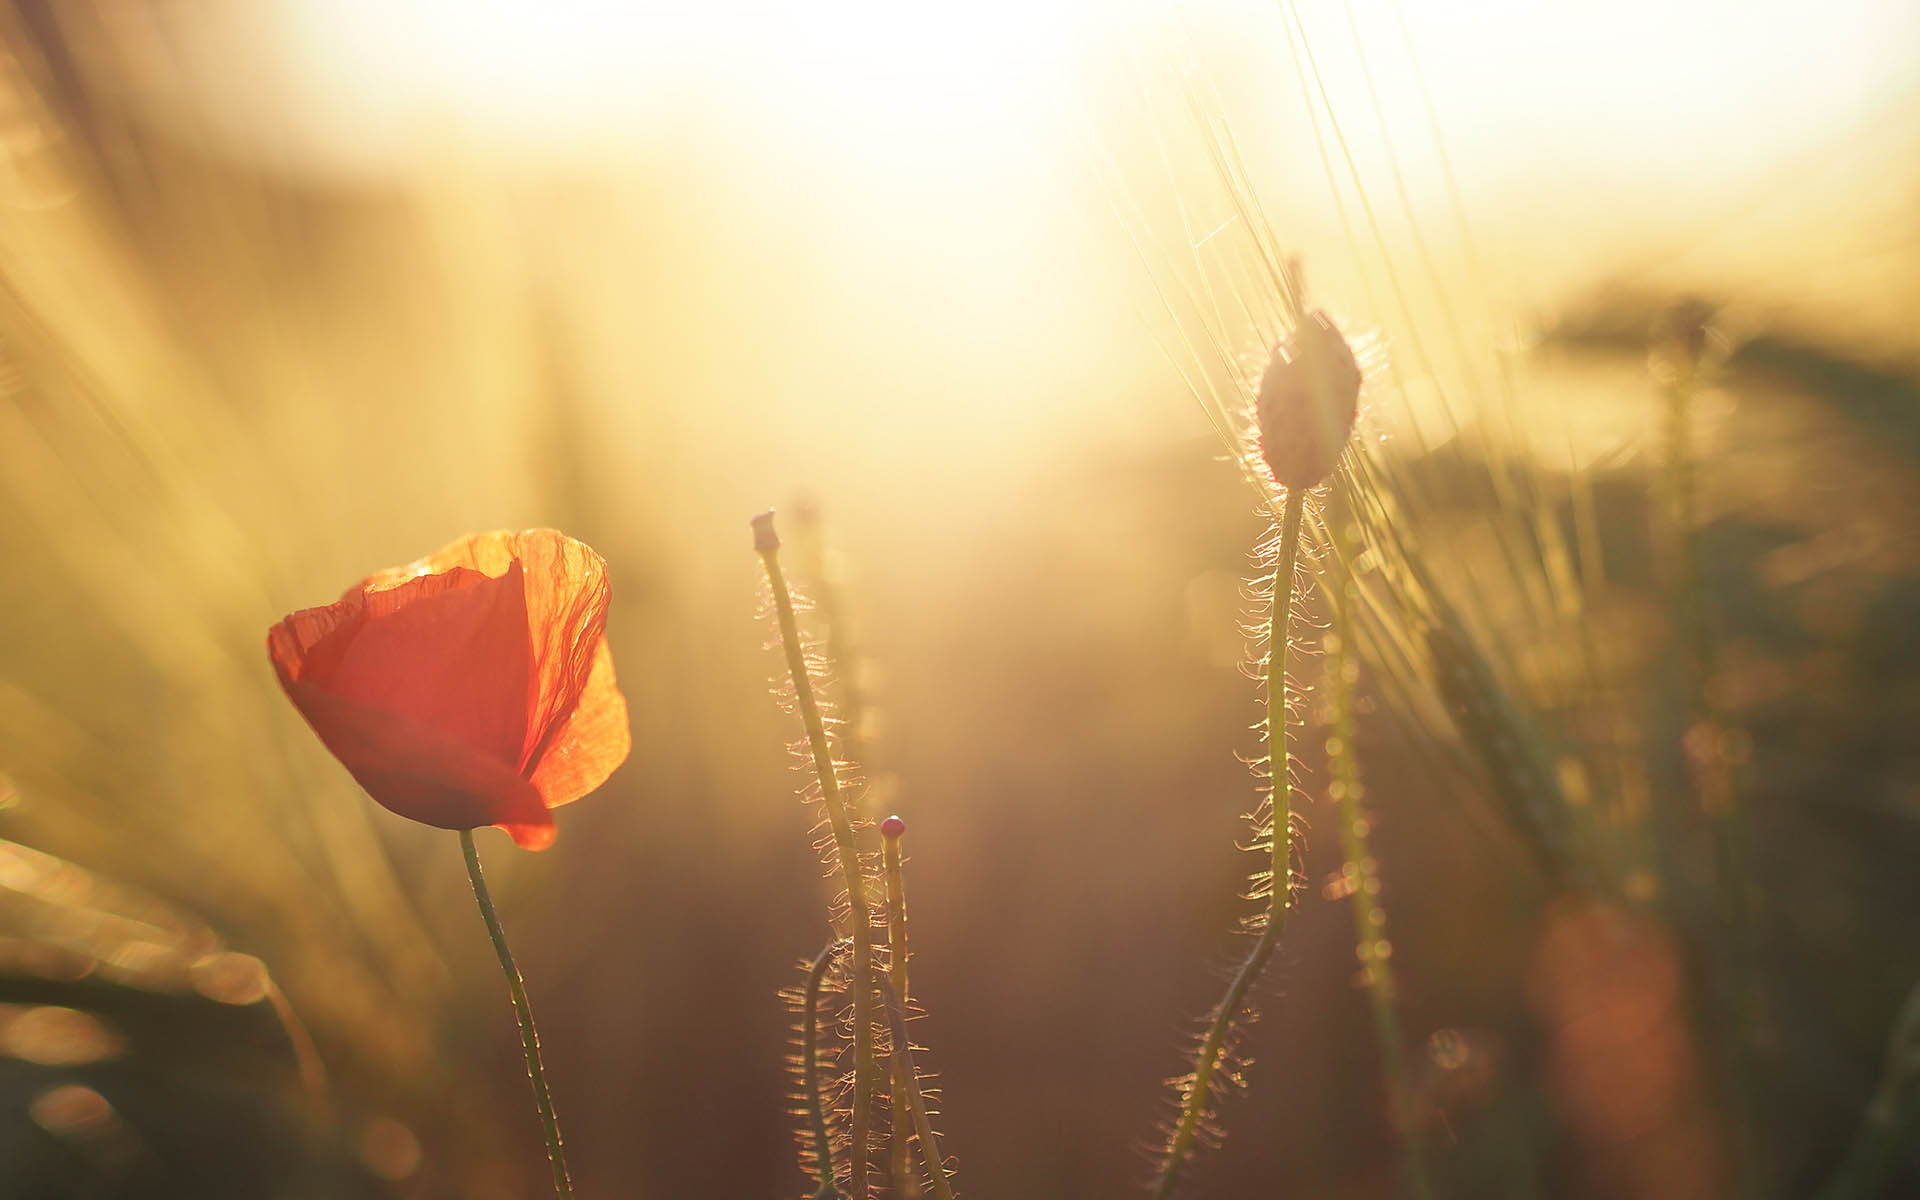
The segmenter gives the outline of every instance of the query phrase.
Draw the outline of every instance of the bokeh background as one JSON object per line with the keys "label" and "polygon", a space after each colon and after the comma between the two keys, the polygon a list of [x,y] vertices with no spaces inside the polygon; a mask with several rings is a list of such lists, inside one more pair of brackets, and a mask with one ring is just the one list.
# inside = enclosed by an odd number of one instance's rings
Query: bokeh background
{"label": "bokeh background", "polygon": [[[781,990],[824,939],[826,889],[809,844],[746,518],[815,507],[825,551],[792,563],[804,588],[831,577],[855,640],[874,801],[906,815],[917,993],[963,1192],[1005,1198],[1125,1195],[1147,1178],[1169,1078],[1234,949],[1257,693],[1244,673],[1241,580],[1265,523],[1188,394],[1163,301],[1190,244],[1234,231],[1196,129],[1230,127],[1266,213],[1328,309],[1383,350],[1362,429],[1410,473],[1474,460],[1489,426],[1595,496],[1610,576],[1590,615],[1629,666],[1657,659],[1662,637],[1645,529],[1660,405],[1645,330],[1677,298],[1711,299],[1722,366],[1701,406],[1702,555],[1726,668],[1718,695],[1745,732],[1767,934],[1766,1195],[1810,1194],[1842,1158],[1881,1074],[1887,1033],[1920,972],[1920,764],[1916,759],[1920,512],[1920,15],[1904,3],[1527,5],[1360,2],[1302,13],[1253,2],[715,5],[33,2],[0,19],[0,734],[0,1196],[536,1196],[545,1172],[506,1001],[450,835],[408,824],[366,801],[278,694],[261,643],[270,623],[469,530],[553,524],[599,548],[613,567],[612,645],[634,718],[634,756],[537,857],[485,834],[482,849],[533,996],[581,1195],[797,1196]],[[1427,1135],[1450,1195],[1733,1195],[1737,1150],[1709,1060],[1685,922],[1595,915],[1543,875],[1470,773],[1435,772],[1383,707],[1360,730]],[[1344,906],[1320,894],[1340,862],[1315,735],[1308,735],[1304,904],[1268,985],[1224,1148],[1202,1157],[1193,1194],[1394,1195],[1394,1148]],[[1456,574],[1477,570],[1477,499],[1414,514]],[[1496,359],[1518,379],[1517,401],[1449,406]],[[1571,699],[1653,724],[1630,669],[1616,695]],[[1889,1186],[1920,1188],[1912,1152]]]}

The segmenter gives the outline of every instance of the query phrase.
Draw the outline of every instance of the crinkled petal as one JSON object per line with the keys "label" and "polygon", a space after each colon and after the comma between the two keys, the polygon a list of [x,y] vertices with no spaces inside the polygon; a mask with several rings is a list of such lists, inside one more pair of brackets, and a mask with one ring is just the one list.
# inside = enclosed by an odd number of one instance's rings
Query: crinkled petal
{"label": "crinkled petal", "polygon": [[556,729],[576,711],[596,669],[596,652],[603,644],[610,589],[605,561],[589,547],[556,531],[541,529],[518,534],[515,550],[525,579],[527,625],[532,657],[531,685],[521,762],[522,771],[531,774],[538,762],[546,757]]}
{"label": "crinkled petal", "polygon": [[554,840],[549,808],[570,802],[602,783],[630,752],[627,716],[603,638],[610,588],[604,560],[588,547],[551,529],[469,535],[410,565],[374,573],[332,605],[291,614],[269,633],[269,652],[281,683],[325,742],[376,800],[402,816],[451,829],[497,824],[527,848],[542,849]]}
{"label": "crinkled petal", "polygon": [[408,566],[376,573],[361,585],[370,604],[386,592],[411,586],[417,581],[470,570],[497,579],[517,568],[524,583],[525,621],[530,657],[529,684],[519,766],[530,771],[555,729],[575,708],[593,670],[595,649],[604,633],[610,590],[606,561],[588,546],[554,529],[535,529],[518,532],[500,531],[469,535]]}
{"label": "crinkled petal", "polygon": [[496,579],[465,568],[417,578],[366,596],[363,615],[332,661],[326,661],[333,639],[321,641],[302,679],[360,707],[392,714],[517,771],[526,729],[531,668],[523,590],[517,565]]}
{"label": "crinkled petal", "polygon": [[329,670],[364,617],[364,600],[356,590],[335,604],[291,613],[269,631],[268,644],[270,657],[283,687],[290,687],[292,683]]}
{"label": "crinkled petal", "polygon": [[569,803],[598,788],[627,757],[630,750],[630,729],[626,704],[616,682],[612,657],[604,637],[596,648],[588,681],[573,711],[554,727],[534,766],[531,779],[549,809]]}

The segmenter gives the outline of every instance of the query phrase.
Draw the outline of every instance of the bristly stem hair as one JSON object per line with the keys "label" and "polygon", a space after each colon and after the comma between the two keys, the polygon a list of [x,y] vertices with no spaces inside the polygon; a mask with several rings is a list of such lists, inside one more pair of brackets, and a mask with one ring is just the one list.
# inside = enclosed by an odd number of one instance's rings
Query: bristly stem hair
{"label": "bristly stem hair", "polygon": [[1165,1200],[1172,1195],[1201,1130],[1232,1031],[1255,981],[1261,976],[1278,943],[1291,902],[1291,762],[1288,737],[1289,705],[1287,666],[1292,637],[1293,586],[1306,494],[1304,487],[1287,489],[1273,583],[1266,671],[1266,731],[1270,768],[1270,877],[1267,912],[1261,930],[1212,1014],[1184,1089],[1179,1114],[1170,1137],[1155,1192],[1156,1200]]}
{"label": "bristly stem hair", "polygon": [[814,1152],[819,1184],[812,1200],[837,1200],[839,1193],[835,1180],[831,1139],[821,1098],[818,1045],[818,1013],[821,990],[827,969],[844,943],[837,938],[828,942],[810,963],[802,996],[800,1079],[803,1110],[815,1143]]}
{"label": "bristly stem hair", "polygon": [[890,979],[883,975],[877,981],[885,996],[892,1037],[895,1078],[910,1114],[925,1173],[936,1200],[954,1200],[937,1136],[932,1128],[913,1055],[902,1001]]}
{"label": "bristly stem hair", "polygon": [[559,1200],[571,1200],[573,1193],[564,1155],[562,1139],[554,1107],[544,1074],[537,1030],[528,997],[484,878],[471,830],[460,830],[459,834],[473,892],[507,982],[520,1029],[523,1051],[545,1138],[556,1194]]}
{"label": "bristly stem hair", "polygon": [[779,560],[780,542],[770,510],[753,518],[756,551],[760,554],[774,602],[778,626],[824,807],[830,826],[847,894],[849,932],[852,944],[851,979],[854,996],[854,1083],[850,1124],[849,1187],[853,1200],[868,1198],[872,1105],[877,1073],[874,1034],[876,996],[870,907],[849,808],[841,789],[823,714],[816,697],[801,638],[792,597]]}
{"label": "bristly stem hair", "polygon": [[[891,815],[882,823],[883,845],[883,874],[888,915],[888,979],[901,1006],[909,1003],[910,993],[908,984],[909,958],[908,923],[900,842],[905,830],[905,822],[897,815]],[[909,1198],[919,1195],[917,1185],[912,1176],[908,1134],[911,1118],[905,1093],[911,1081],[901,1078],[903,1056],[895,1055],[890,1130],[890,1171],[895,1197]]]}

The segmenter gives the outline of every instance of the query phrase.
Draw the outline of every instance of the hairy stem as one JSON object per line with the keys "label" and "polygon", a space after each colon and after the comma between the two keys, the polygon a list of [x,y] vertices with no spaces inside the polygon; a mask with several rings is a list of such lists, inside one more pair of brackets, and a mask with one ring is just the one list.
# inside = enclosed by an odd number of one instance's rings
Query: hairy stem
{"label": "hairy stem", "polygon": [[[884,829],[883,852],[883,869],[888,915],[889,981],[900,1005],[905,1006],[910,996],[908,982],[909,960],[908,923],[897,818],[891,818]],[[904,1093],[911,1081],[901,1078],[902,1057],[895,1055],[891,1118],[891,1176],[896,1197],[909,1198],[919,1194],[911,1173],[910,1155],[906,1136],[911,1116]]]}
{"label": "hairy stem", "polygon": [[523,1051],[545,1138],[556,1194],[562,1200],[571,1200],[573,1192],[564,1156],[563,1144],[556,1114],[544,1074],[537,1030],[527,994],[485,881],[471,830],[461,830],[459,834],[473,892],[508,984],[520,1031]]}
{"label": "hairy stem", "polygon": [[877,1068],[874,1047],[875,987],[870,909],[850,815],[841,791],[825,724],[806,662],[793,602],[779,559],[779,539],[773,528],[772,513],[755,518],[756,550],[760,553],[773,597],[781,638],[843,877],[848,900],[855,1016],[855,1076],[851,1118],[850,1187],[854,1200],[865,1200],[869,1193],[870,1129]]}
{"label": "hairy stem", "polygon": [[818,1016],[819,998],[826,969],[842,944],[838,939],[828,942],[810,964],[805,984],[802,1021],[801,1070],[804,1107],[814,1139],[818,1176],[818,1188],[814,1195],[815,1200],[835,1200],[839,1195],[834,1176],[831,1140],[821,1099],[818,1060]]}
{"label": "hairy stem", "polygon": [[883,976],[877,981],[886,995],[887,1011],[893,1037],[895,1077],[910,1112],[923,1166],[936,1200],[954,1200],[937,1137],[932,1129],[911,1048],[901,998],[889,979]]}
{"label": "hairy stem", "polygon": [[1171,1197],[1194,1146],[1232,1026],[1277,945],[1291,901],[1291,783],[1288,732],[1287,660],[1291,646],[1293,583],[1305,497],[1304,489],[1294,488],[1287,493],[1274,583],[1266,673],[1266,733],[1270,764],[1271,852],[1269,904],[1263,928],[1236,972],[1214,1013],[1195,1060],[1193,1077],[1167,1148],[1155,1195],[1158,1200]]}

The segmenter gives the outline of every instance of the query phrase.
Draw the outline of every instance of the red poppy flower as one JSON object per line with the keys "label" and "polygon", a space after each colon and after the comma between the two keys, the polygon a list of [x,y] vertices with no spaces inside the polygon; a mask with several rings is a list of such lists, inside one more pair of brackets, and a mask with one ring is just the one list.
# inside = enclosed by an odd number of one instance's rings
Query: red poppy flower
{"label": "red poppy flower", "polygon": [[606,564],[591,548],[551,529],[470,535],[409,566],[379,572],[349,590],[335,604],[294,612],[268,632],[268,649],[283,688],[321,739],[377,803],[402,816],[444,829],[501,826],[523,847],[543,850],[555,838],[551,810],[594,790],[625,759],[631,746],[627,715],[603,633],[610,592]]}

